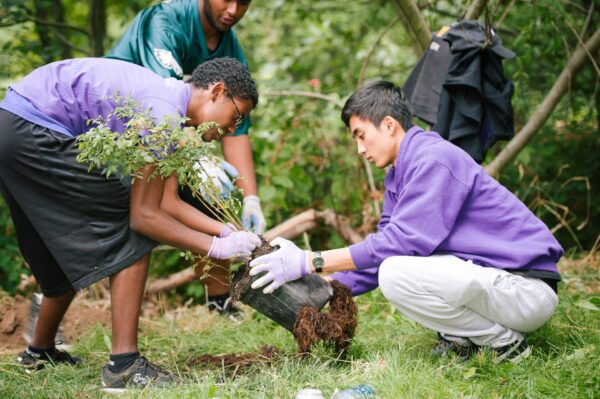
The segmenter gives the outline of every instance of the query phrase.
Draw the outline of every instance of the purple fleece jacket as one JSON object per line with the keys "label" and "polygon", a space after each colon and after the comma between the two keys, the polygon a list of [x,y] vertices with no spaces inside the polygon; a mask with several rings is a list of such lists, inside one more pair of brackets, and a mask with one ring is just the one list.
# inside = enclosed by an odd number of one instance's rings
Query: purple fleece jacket
{"label": "purple fleece jacket", "polygon": [[383,210],[377,232],[368,236],[364,241],[350,246],[351,256],[358,270],[334,273],[333,278],[350,287],[353,295],[358,295],[378,287],[378,269],[383,260],[392,256],[427,256],[439,254],[450,254],[482,266],[516,271],[533,270],[558,274],[556,264],[563,253],[563,249],[548,229],[521,201],[489,175],[463,150],[444,140],[436,132],[425,132],[418,127],[413,127],[407,133],[400,146],[395,166],[391,167],[385,179],[385,192]]}

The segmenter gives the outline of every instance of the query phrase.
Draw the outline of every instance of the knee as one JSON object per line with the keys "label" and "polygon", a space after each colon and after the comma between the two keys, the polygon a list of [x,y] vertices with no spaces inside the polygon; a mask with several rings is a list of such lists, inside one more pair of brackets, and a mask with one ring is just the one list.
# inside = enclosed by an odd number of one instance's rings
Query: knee
{"label": "knee", "polygon": [[410,263],[408,261],[407,257],[397,256],[385,259],[380,266],[378,276],[378,282],[384,296],[390,301],[397,302],[400,297],[404,297],[411,285],[409,282],[412,276]]}

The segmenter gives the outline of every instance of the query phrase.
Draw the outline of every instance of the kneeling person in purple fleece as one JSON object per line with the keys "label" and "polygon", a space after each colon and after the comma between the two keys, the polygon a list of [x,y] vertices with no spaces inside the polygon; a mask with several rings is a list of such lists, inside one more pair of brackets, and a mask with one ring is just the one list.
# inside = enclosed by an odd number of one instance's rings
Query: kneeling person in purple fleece
{"label": "kneeling person in purple fleece", "polygon": [[562,248],[545,225],[515,196],[490,176],[461,149],[442,139],[437,133],[424,131],[412,123],[412,117],[401,89],[388,82],[378,81],[362,87],[347,100],[341,116],[356,140],[358,153],[380,168],[391,167],[385,179],[385,193],[383,211],[376,232],[361,242],[348,247],[320,252],[303,251],[290,242],[278,237],[274,242],[282,247],[277,251],[253,260],[251,274],[266,273],[254,283],[253,288],[265,287],[264,292],[272,292],[282,284],[313,272],[337,272],[330,277],[350,287],[353,295],[359,295],[380,287],[385,297],[403,314],[426,327],[438,332],[438,341],[433,349],[442,355],[452,350],[464,359],[484,346],[494,350],[496,362],[506,359],[517,362],[531,353],[523,335],[540,327],[551,317],[557,305],[556,285],[560,278],[556,265],[563,253]]}

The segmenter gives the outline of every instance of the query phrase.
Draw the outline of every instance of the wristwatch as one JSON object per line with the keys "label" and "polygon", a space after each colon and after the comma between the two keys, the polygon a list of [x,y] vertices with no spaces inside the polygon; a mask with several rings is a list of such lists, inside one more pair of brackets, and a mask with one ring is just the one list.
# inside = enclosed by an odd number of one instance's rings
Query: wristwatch
{"label": "wristwatch", "polygon": [[322,273],[323,270],[324,260],[322,256],[320,251],[314,251],[314,256],[312,260],[312,264],[314,268],[316,273]]}

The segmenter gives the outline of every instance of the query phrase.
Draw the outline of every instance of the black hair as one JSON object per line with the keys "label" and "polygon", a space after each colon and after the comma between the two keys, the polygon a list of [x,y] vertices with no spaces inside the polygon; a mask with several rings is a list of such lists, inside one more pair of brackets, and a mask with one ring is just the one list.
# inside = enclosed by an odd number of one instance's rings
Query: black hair
{"label": "black hair", "polygon": [[229,57],[223,57],[207,61],[197,66],[194,70],[189,81],[194,87],[206,89],[213,83],[220,82],[224,84],[227,91],[231,96],[245,100],[252,100],[254,108],[257,105],[259,96],[256,86],[247,68],[236,59]]}
{"label": "black hair", "polygon": [[345,125],[349,127],[349,121],[352,116],[356,116],[362,119],[370,121],[373,125],[378,126],[386,116],[390,116],[399,122],[405,132],[413,126],[412,115],[409,109],[409,105],[401,88],[396,86],[390,82],[379,80],[368,83],[359,89],[350,96],[343,107],[341,117]]}

